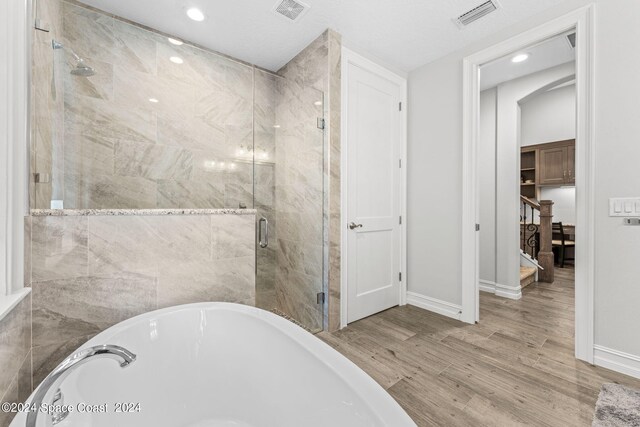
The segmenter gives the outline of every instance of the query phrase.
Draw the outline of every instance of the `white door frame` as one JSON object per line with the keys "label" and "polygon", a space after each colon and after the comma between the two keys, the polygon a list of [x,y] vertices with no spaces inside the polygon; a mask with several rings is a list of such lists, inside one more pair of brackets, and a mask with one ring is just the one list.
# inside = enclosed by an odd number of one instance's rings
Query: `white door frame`
{"label": "white door frame", "polygon": [[407,214],[406,192],[407,172],[406,166],[407,144],[407,79],[343,46],[341,57],[341,91],[342,95],[341,106],[341,210],[340,224],[341,228],[341,257],[340,265],[341,269],[340,300],[340,328],[347,327],[348,297],[348,277],[346,256],[347,252],[347,227],[345,221],[349,218],[347,210],[347,143],[347,130],[348,118],[347,114],[348,98],[348,92],[349,64],[357,66],[398,84],[401,88],[401,99],[402,107],[401,113],[402,132],[400,152],[402,165],[401,176],[401,205],[400,209],[402,218],[401,231],[401,255],[400,265],[402,276],[400,287],[400,305],[406,305],[407,280],[406,275],[406,258],[407,238],[406,234]]}
{"label": "white door frame", "polygon": [[576,146],[576,240],[575,335],[575,357],[593,364],[594,358],[594,269],[595,251],[594,238],[595,232],[594,175],[595,164],[594,117],[594,4],[574,11],[552,21],[467,57],[463,60],[463,154],[462,223],[462,321],[473,323],[479,320],[478,234],[476,228],[479,201],[476,176],[478,171],[477,156],[479,133],[479,66],[574,28],[577,32],[576,63],[577,123]]}
{"label": "white door frame", "polygon": [[31,50],[33,33],[32,6],[30,0],[4,2],[0,9],[0,41],[4,48],[0,56],[0,192],[0,277],[0,320],[25,295],[30,292],[30,288],[24,288],[24,218],[29,215],[29,162],[31,75]]}

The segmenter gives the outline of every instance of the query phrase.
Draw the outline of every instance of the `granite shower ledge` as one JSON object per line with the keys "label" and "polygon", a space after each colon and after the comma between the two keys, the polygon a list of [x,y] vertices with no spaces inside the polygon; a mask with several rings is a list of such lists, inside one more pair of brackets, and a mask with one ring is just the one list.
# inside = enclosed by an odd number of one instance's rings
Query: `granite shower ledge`
{"label": "granite shower ledge", "polygon": [[255,215],[258,211],[254,209],[32,209],[30,212],[33,217],[47,216],[168,216],[172,215],[176,216],[185,215]]}

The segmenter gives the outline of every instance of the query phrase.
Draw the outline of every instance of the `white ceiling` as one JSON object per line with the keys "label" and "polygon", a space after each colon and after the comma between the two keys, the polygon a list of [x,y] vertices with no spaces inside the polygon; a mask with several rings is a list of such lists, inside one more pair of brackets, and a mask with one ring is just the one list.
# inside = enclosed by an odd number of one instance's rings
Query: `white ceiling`
{"label": "white ceiling", "polygon": [[[86,4],[268,69],[276,71],[325,30],[330,27],[341,33],[351,44],[403,71],[409,71],[463,47],[476,40],[558,4],[561,0],[500,0],[502,8],[461,30],[451,20],[480,4],[485,0],[301,0],[312,6],[307,14],[295,23],[286,20],[272,11],[277,0],[81,0]],[[188,19],[184,13],[185,7],[199,7],[208,16],[204,22],[197,23]]]}
{"label": "white ceiling", "polygon": [[572,48],[565,35],[558,36],[518,53],[526,53],[530,55],[526,61],[514,64],[511,60],[514,55],[509,55],[485,65],[481,69],[480,89],[483,90],[494,87],[502,83],[562,64],[575,60],[575,49]]}

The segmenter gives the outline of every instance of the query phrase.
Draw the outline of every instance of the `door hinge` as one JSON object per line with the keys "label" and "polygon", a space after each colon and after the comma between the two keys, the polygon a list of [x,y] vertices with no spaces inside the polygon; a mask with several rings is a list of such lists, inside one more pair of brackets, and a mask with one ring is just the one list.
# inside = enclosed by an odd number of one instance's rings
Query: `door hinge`
{"label": "door hinge", "polygon": [[50,27],[47,22],[41,19],[36,19],[34,24],[34,28],[37,30],[48,33],[49,31],[50,33]]}
{"label": "door hinge", "polygon": [[399,102],[399,111],[402,111],[402,102]]}
{"label": "door hinge", "polygon": [[33,178],[35,183],[51,183],[51,174],[47,173],[38,173],[38,172],[33,174]]}
{"label": "door hinge", "polygon": [[480,224],[476,224],[475,226],[475,230],[478,231],[480,231]]}
{"label": "door hinge", "polygon": [[317,294],[317,304],[324,304],[325,302],[325,294],[324,292],[320,292],[318,293]]}
{"label": "door hinge", "polygon": [[317,118],[317,128],[320,129],[324,130],[325,128],[325,119],[323,118]]}
{"label": "door hinge", "polygon": [[400,216],[399,219],[399,224],[402,225],[402,216]]}
{"label": "door hinge", "polygon": [[400,271],[399,276],[399,281],[402,281],[402,274]]}

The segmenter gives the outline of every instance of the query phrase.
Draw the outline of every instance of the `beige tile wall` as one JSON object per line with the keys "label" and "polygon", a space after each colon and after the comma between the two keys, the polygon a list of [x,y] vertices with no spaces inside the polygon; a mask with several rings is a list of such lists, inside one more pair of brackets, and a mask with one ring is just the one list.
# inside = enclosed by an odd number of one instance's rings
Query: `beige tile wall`
{"label": "beige tile wall", "polygon": [[276,219],[278,226],[277,238],[274,242],[277,262],[275,289],[278,308],[313,331],[323,330],[322,304],[317,304],[316,294],[323,290],[323,164],[324,148],[323,130],[317,128],[317,118],[323,117],[322,92],[295,79],[287,79],[280,82],[276,116],[279,126],[276,131]]}
{"label": "beige tile wall", "polygon": [[341,270],[340,266],[341,258],[341,231],[343,225],[341,221],[341,110],[342,100],[341,87],[342,65],[341,61],[342,47],[341,35],[334,31],[328,30],[328,75],[325,89],[328,96],[328,154],[325,158],[326,182],[325,201],[328,230],[325,243],[328,261],[327,279],[328,283],[328,303],[325,309],[325,327],[330,331],[338,330],[340,326]]}
{"label": "beige tile wall", "polygon": [[[324,106],[324,115],[326,122],[324,149],[324,245],[323,257],[325,266],[324,291],[329,293],[324,313],[324,328],[331,331],[338,330],[340,323],[340,233],[341,228],[340,217],[340,145],[341,87],[341,35],[332,30],[327,30],[278,72],[290,81],[303,87],[310,86],[325,93]],[[289,314],[295,318],[295,314]],[[308,295],[303,298],[307,300]]]}
{"label": "beige tile wall", "polygon": [[[30,394],[32,390],[31,361],[31,298],[29,294],[9,313],[0,321],[0,403],[8,402],[13,403],[23,402]],[[14,413],[0,411],[0,427],[7,427],[13,418]]]}
{"label": "beige tile wall", "polygon": [[[61,33],[62,17],[59,1],[41,2],[36,15],[50,25],[50,33],[34,31],[32,55],[32,85],[31,114],[32,134],[30,150],[31,154],[31,170],[34,171],[36,163],[42,167],[41,171],[51,174],[54,162],[59,161],[58,154],[53,152],[53,144],[60,136],[63,120],[62,80],[53,74],[54,57],[51,40]],[[23,402],[32,392],[32,355],[31,351],[32,295],[28,294],[10,313],[0,320],[0,404],[5,402],[16,403]],[[25,222],[25,249],[24,254],[25,286],[30,286],[31,280],[31,238],[31,217],[26,217]],[[30,205],[35,206],[37,200],[48,202],[52,198],[53,190],[51,183],[39,185],[37,189],[30,179]],[[7,427],[15,414],[0,411],[0,427]]]}
{"label": "beige tile wall", "polygon": [[[251,208],[253,203],[253,173],[252,156],[247,149],[253,145],[253,67],[188,45],[176,46],[169,43],[166,37],[93,10],[69,2],[50,0],[38,7],[53,9],[58,17],[51,33],[38,43],[34,60],[35,118],[35,147],[32,160],[35,172],[51,173],[52,183],[35,185],[34,208],[49,208],[50,199],[64,200],[64,208],[237,208],[241,203]],[[97,71],[93,77],[80,77],[69,74],[75,64],[69,51],[50,49],[53,37],[85,59]],[[171,62],[172,57],[182,58],[182,65]],[[256,108],[257,115],[269,112]]]}
{"label": "beige tile wall", "polygon": [[217,301],[255,305],[255,216],[251,211],[243,215],[77,216],[40,216],[32,218],[33,236],[32,248],[33,302],[33,363],[34,383],[38,384],[60,361],[87,340],[104,329],[133,316],[163,307],[196,302]]}

